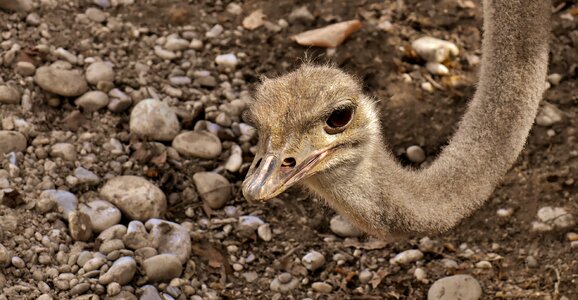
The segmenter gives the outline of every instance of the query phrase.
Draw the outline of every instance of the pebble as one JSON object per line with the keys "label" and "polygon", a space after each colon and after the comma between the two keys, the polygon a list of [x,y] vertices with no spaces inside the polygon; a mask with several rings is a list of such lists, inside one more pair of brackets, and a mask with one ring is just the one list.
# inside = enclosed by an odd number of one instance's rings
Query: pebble
{"label": "pebble", "polygon": [[107,285],[107,295],[109,296],[113,296],[118,295],[122,290],[122,288],[119,283],[113,282]]}
{"label": "pebble", "polygon": [[427,63],[426,64],[426,68],[428,71],[429,72],[434,75],[447,75],[449,74],[449,70],[445,65],[435,62],[429,62]]}
{"label": "pebble", "polygon": [[23,259],[17,256],[13,256],[11,259],[11,264],[18,269],[21,269],[25,267],[26,265]]}
{"label": "pebble", "polygon": [[58,47],[54,52],[54,54],[55,56],[68,62],[71,64],[77,64],[78,60],[78,58],[74,54],[67,50],[61,47]]}
{"label": "pebble", "polygon": [[110,283],[115,282],[121,285],[125,285],[129,283],[133,278],[136,272],[137,268],[136,261],[131,257],[122,257],[117,259],[108,270],[108,271],[99,277],[99,284],[106,285]]}
{"label": "pebble", "polygon": [[89,19],[95,22],[99,23],[103,22],[107,19],[107,15],[101,9],[91,7],[86,9],[85,14]]}
{"label": "pebble", "polygon": [[424,151],[420,146],[414,145],[409,147],[406,150],[406,154],[409,160],[415,163],[420,163],[424,161],[425,161],[426,156]]}
{"label": "pebble", "polygon": [[121,210],[125,216],[132,220],[136,220],[145,221],[149,219],[161,217],[167,208],[166,197],[160,189],[147,180],[141,177],[128,175],[115,177],[107,181],[101,189],[100,193],[103,197]]}
{"label": "pebble", "polygon": [[177,54],[172,51],[167,50],[162,48],[159,46],[155,46],[154,48],[154,52],[158,57],[163,59],[166,60],[172,60],[176,58],[177,58]]}
{"label": "pebble", "polygon": [[547,79],[549,83],[555,86],[559,85],[562,79],[562,75],[556,73],[552,73],[547,76]]}
{"label": "pebble", "polygon": [[262,240],[267,242],[272,240],[272,234],[271,229],[269,224],[262,224],[264,225],[260,225],[257,230],[258,235]]}
{"label": "pebble", "polygon": [[88,85],[84,77],[78,70],[68,70],[45,66],[38,68],[34,77],[34,81],[43,89],[54,94],[67,97],[75,97],[85,93],[88,89]]}
{"label": "pebble", "polygon": [[513,209],[509,208],[501,208],[497,210],[496,214],[500,217],[505,218],[510,217],[513,213]]}
{"label": "pebble", "polygon": [[88,272],[100,269],[103,265],[107,263],[107,258],[103,255],[99,255],[97,256],[92,258],[87,261],[83,264],[78,264],[86,271],[84,272]]}
{"label": "pebble", "polygon": [[246,215],[248,216],[240,216],[239,219],[238,225],[238,229],[240,232],[244,232],[251,233],[258,229],[258,227],[265,224],[263,220],[256,216]]}
{"label": "pebble", "polygon": [[549,225],[553,225],[558,228],[565,229],[563,228],[568,228],[574,225],[575,223],[574,217],[563,208],[561,207],[553,207],[547,206],[539,209],[537,215],[539,220]]}
{"label": "pebble", "polygon": [[160,296],[157,289],[152,285],[146,285],[141,287],[142,293],[142,294],[139,300],[163,300]]}
{"label": "pebble", "polygon": [[56,190],[46,190],[41,193],[39,197],[38,202],[44,202],[43,207],[40,212],[43,213],[49,212],[56,204],[60,210],[61,210],[63,214],[63,218],[68,220],[70,213],[76,210],[78,204],[78,200],[76,196],[68,191]]}
{"label": "pebble", "polygon": [[298,22],[308,23],[313,21],[316,19],[306,6],[302,6],[292,10],[288,18],[288,19],[291,23]]}
{"label": "pebble", "polygon": [[308,270],[313,271],[317,270],[325,264],[325,259],[324,255],[319,252],[312,250],[304,256],[302,257],[301,261],[302,263]]}
{"label": "pebble", "polygon": [[0,267],[6,267],[11,261],[11,254],[9,250],[3,245],[0,242]]}
{"label": "pebble", "polygon": [[216,64],[223,67],[232,69],[236,67],[238,63],[238,60],[234,53],[227,53],[229,54],[224,54],[216,56],[215,60]]}
{"label": "pebble", "polygon": [[20,104],[21,100],[21,95],[20,91],[16,88],[8,85],[0,85],[0,104],[11,104],[16,105]]}
{"label": "pebble", "polygon": [[232,198],[232,192],[231,185],[227,179],[221,175],[213,172],[198,172],[193,175],[193,182],[202,200],[212,209],[220,209]]}
{"label": "pebble", "polygon": [[435,90],[434,89],[433,85],[429,82],[424,82],[421,84],[421,88],[426,91],[430,93],[431,93]]}
{"label": "pebble", "polygon": [[445,277],[436,281],[429,289],[427,299],[430,300],[453,300],[457,299],[464,300],[477,300],[481,298],[482,294],[482,290],[480,285],[476,279],[469,275],[456,275]]}
{"label": "pebble", "polygon": [[440,260],[441,264],[447,269],[457,269],[458,267],[458,263],[454,260],[446,258]]}
{"label": "pebble", "polygon": [[107,106],[110,102],[109,98],[107,94],[101,91],[90,91],[75,100],[75,104],[80,107],[86,112],[92,112],[97,111]]}
{"label": "pebble", "polygon": [[453,56],[459,55],[459,49],[454,43],[439,39],[431,37],[422,37],[412,42],[411,46],[417,53],[421,57],[425,60],[429,62],[435,62],[440,63],[444,61]]}
{"label": "pebble", "polygon": [[212,159],[218,157],[222,151],[222,146],[219,138],[215,135],[206,131],[190,131],[179,134],[175,137],[171,145],[182,155],[208,159]]}
{"label": "pebble", "polygon": [[176,223],[171,222],[159,219],[150,219],[145,224],[145,228],[149,230],[149,235],[151,242],[157,249],[160,254],[171,254],[177,257],[181,263],[185,263],[188,260],[192,250],[191,240],[187,229]]}
{"label": "pebble", "polygon": [[125,235],[124,235],[122,239],[124,243],[128,249],[132,249],[134,250],[150,246],[151,242],[147,231],[144,224],[139,221],[131,221],[128,225],[127,231]]}
{"label": "pebble", "polygon": [[475,267],[479,269],[490,269],[492,268],[492,264],[488,261],[482,260],[484,261],[480,261],[475,264]]}
{"label": "pebble", "polygon": [[282,273],[274,279],[273,280],[270,285],[270,289],[273,291],[278,292],[285,293],[290,291],[293,290],[299,286],[299,279],[295,278],[294,279],[290,273]]}
{"label": "pebble", "polygon": [[414,262],[423,259],[424,255],[420,250],[415,249],[411,249],[402,252],[396,255],[394,258],[390,259],[390,264],[395,264],[402,265]]}
{"label": "pebble", "polygon": [[26,77],[34,75],[36,71],[36,67],[31,63],[26,61],[21,61],[16,63],[15,70],[16,73]]}
{"label": "pebble", "polygon": [[360,282],[364,283],[368,283],[373,277],[373,273],[369,270],[368,269],[364,269],[364,270],[360,272],[358,276],[360,281]]}
{"label": "pebble", "polygon": [[93,231],[91,222],[90,217],[86,214],[80,211],[75,210],[69,213],[68,218],[70,233],[71,237],[76,241],[82,241],[84,242],[89,241],[92,236]]}
{"label": "pebble", "polygon": [[0,155],[7,154],[11,152],[20,152],[25,150],[27,146],[27,139],[22,133],[14,131],[0,130]]}
{"label": "pebble", "polygon": [[180,51],[185,50],[189,47],[189,43],[187,40],[179,38],[176,36],[172,35],[167,38],[166,44],[165,42],[164,48],[171,51]]}
{"label": "pebble", "polygon": [[121,211],[109,202],[104,200],[95,200],[88,203],[80,205],[80,210],[84,213],[89,216],[92,226],[93,230],[98,233],[119,223],[121,219]]}
{"label": "pebble", "polygon": [[181,262],[175,255],[169,254],[161,254],[148,258],[143,261],[143,266],[144,272],[148,278],[148,282],[167,282],[171,280],[180,276],[182,272],[182,267]]}
{"label": "pebble", "polygon": [[346,219],[340,215],[335,215],[330,221],[330,228],[332,232],[339,236],[344,237],[360,237],[363,233]]}
{"label": "pebble", "polygon": [[333,290],[333,286],[327,283],[323,282],[315,282],[312,284],[312,288],[315,292],[322,293],[329,293]]}
{"label": "pebble", "polygon": [[266,17],[262,10],[263,9],[259,9],[254,11],[246,17],[244,18],[242,22],[242,26],[246,29],[250,30],[254,30],[262,26],[264,23]]}
{"label": "pebble", "polygon": [[414,277],[419,281],[425,281],[427,278],[427,274],[424,269],[420,268],[416,268],[414,272]]}
{"label": "pebble", "polygon": [[99,61],[91,64],[87,68],[85,76],[87,81],[91,84],[96,85],[100,82],[114,82],[115,73],[111,64],[106,62]]}
{"label": "pebble", "polygon": [[562,119],[562,114],[560,110],[555,106],[551,104],[544,102],[540,108],[536,117],[535,121],[537,125],[544,127],[549,127],[556,123],[560,122]]}
{"label": "pebble", "polygon": [[132,99],[127,95],[123,92],[118,89],[114,88],[115,89],[110,90],[109,95],[110,100],[108,106],[107,106],[110,111],[115,113],[119,113],[123,112],[129,108],[132,104]]}
{"label": "pebble", "polygon": [[219,36],[224,30],[224,29],[220,24],[216,24],[210,29],[206,32],[205,36],[208,38],[214,38]]}
{"label": "pebble", "polygon": [[539,266],[539,264],[535,257],[531,256],[527,256],[526,259],[526,265],[531,268],[535,268]]}
{"label": "pebble", "polygon": [[138,103],[133,109],[130,116],[130,131],[141,138],[156,141],[172,141],[179,132],[180,130],[180,125],[175,112],[165,103],[155,99],[147,99]]}
{"label": "pebble", "polygon": [[77,154],[75,146],[69,143],[55,143],[51,148],[50,155],[53,157],[61,158],[67,161],[76,161],[77,155]]}
{"label": "pebble", "polygon": [[329,48],[335,48],[342,44],[351,34],[361,29],[362,23],[358,20],[350,20],[348,21],[340,22],[323,27],[303,32],[292,36],[291,39],[304,46],[313,46]]}
{"label": "pebble", "polygon": [[239,171],[242,165],[243,161],[242,155],[242,151],[241,147],[235,144],[231,147],[231,154],[225,164],[225,169],[230,172],[234,173]]}
{"label": "pebble", "polygon": [[114,251],[124,249],[125,247],[124,243],[119,239],[112,239],[104,241],[100,246],[99,249],[100,254],[101,253],[107,255]]}
{"label": "pebble", "polygon": [[95,185],[101,182],[99,176],[92,172],[82,167],[77,167],[74,171],[74,176],[78,181],[79,184]]}

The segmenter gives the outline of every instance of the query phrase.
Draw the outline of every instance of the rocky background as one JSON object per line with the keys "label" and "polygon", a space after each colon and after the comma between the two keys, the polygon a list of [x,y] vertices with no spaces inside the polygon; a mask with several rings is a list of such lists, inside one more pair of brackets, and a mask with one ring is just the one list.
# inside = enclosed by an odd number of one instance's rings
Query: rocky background
{"label": "rocky background", "polygon": [[[480,58],[481,8],[479,1],[459,0],[428,1],[264,0],[181,0],[0,0],[0,299],[456,299],[578,299],[578,230],[575,219],[578,212],[578,147],[577,136],[578,92],[578,6],[572,1],[554,1],[549,78],[544,82],[545,97],[525,151],[483,209],[448,234],[386,242],[364,236],[321,202],[295,189],[265,204],[245,202],[240,192],[240,184],[252,159],[257,138],[254,128],[243,122],[242,114],[260,77],[285,73],[306,60],[332,63],[360,77],[368,94],[380,99],[385,135],[392,150],[403,164],[413,167],[427,166],[448,140],[474,91]],[[306,31],[350,20],[359,20],[302,35]]]}

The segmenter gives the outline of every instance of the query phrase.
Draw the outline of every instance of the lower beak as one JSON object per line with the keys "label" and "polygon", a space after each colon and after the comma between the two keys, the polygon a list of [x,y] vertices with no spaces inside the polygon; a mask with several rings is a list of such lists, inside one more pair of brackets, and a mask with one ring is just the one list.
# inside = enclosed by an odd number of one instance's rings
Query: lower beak
{"label": "lower beak", "polygon": [[268,153],[261,157],[256,157],[243,183],[242,190],[244,195],[247,200],[252,201],[256,200],[265,201],[273,198],[303,179],[314,174],[314,167],[329,154],[329,149],[318,151],[304,157],[295,157],[297,164],[291,167],[283,165],[278,155]]}

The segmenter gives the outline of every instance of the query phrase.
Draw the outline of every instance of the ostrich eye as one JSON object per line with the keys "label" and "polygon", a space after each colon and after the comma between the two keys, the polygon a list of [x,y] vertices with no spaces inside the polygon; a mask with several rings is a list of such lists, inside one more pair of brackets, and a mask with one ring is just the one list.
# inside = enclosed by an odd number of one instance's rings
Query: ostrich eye
{"label": "ostrich eye", "polygon": [[344,108],[340,108],[333,111],[326,121],[325,131],[330,134],[334,134],[342,132],[345,128],[345,126],[349,124],[353,117],[354,109],[351,107],[346,107]]}

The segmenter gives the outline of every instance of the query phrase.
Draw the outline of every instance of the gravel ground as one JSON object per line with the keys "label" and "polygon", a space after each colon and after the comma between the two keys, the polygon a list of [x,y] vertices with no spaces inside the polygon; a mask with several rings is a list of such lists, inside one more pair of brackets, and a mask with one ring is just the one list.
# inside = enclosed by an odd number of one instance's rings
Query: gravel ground
{"label": "gravel ground", "polygon": [[[260,76],[275,76],[295,68],[304,60],[332,63],[361,78],[367,93],[381,100],[385,137],[400,162],[411,167],[427,166],[448,140],[474,91],[480,55],[481,9],[479,1],[352,1],[248,0],[244,1],[110,0],[0,0],[0,299],[455,299],[458,294],[464,299],[578,299],[578,226],[578,133],[578,7],[573,1],[554,1],[550,67],[544,99],[525,150],[484,208],[448,234],[386,242],[364,235],[317,200],[296,188],[265,204],[245,202],[239,187],[252,159],[257,138],[255,129],[243,121],[242,113]],[[289,37],[301,32],[352,19],[360,20],[363,27],[336,49],[300,46]],[[423,36],[439,38],[420,42],[448,49],[442,60],[429,55],[418,40]]]}

